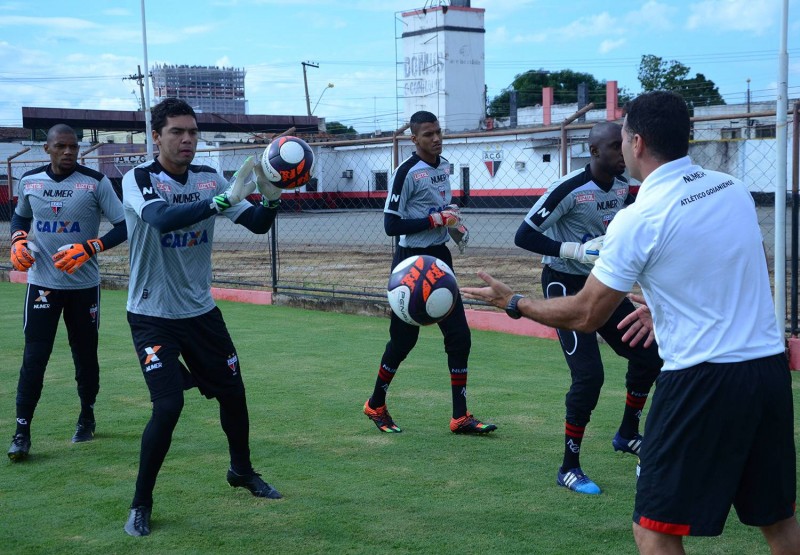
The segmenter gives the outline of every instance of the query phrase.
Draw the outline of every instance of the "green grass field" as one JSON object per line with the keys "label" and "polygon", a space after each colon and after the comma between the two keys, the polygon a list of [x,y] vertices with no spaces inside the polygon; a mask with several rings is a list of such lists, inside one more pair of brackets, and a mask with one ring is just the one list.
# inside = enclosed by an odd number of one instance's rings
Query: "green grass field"
{"label": "green grass field", "polygon": [[[20,463],[0,462],[0,551],[7,553],[111,553],[440,554],[636,554],[630,527],[635,485],[635,457],[614,453],[610,443],[624,406],[624,363],[606,348],[606,385],[583,444],[583,467],[605,492],[598,497],[585,497],[555,486],[555,474],[562,455],[564,398],[570,377],[556,342],[490,332],[474,332],[469,385],[470,408],[479,418],[498,424],[498,431],[486,437],[457,436],[449,432],[450,386],[438,328],[424,329],[417,347],[400,370],[389,393],[389,406],[403,434],[382,434],[361,414],[362,406],[373,387],[379,359],[388,334],[388,321],[382,318],[220,302],[221,308],[238,349],[247,390],[251,419],[251,446],[254,465],[285,497],[279,501],[262,500],[226,484],[227,450],[215,403],[191,390],[156,487],[151,537],[130,538],[123,531],[136,475],[141,431],[149,417],[150,404],[125,321],[124,291],[103,291],[101,323],[101,392],[96,406],[97,440],[75,445],[69,443],[79,411],[72,363],[62,325],[45,379],[45,389],[33,422],[31,459]],[[0,282],[3,310],[0,315],[0,436],[9,442],[14,430],[14,397],[23,344],[21,316],[25,286]],[[752,554],[769,552],[758,531],[740,525],[733,512],[721,538],[688,538],[687,552],[697,554]]]}

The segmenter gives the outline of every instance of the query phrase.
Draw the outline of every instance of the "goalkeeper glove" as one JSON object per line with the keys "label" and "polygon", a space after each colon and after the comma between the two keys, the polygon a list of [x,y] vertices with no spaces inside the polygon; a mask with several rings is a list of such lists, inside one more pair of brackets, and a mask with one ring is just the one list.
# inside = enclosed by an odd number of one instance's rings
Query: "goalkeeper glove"
{"label": "goalkeeper glove", "polygon": [[20,271],[25,271],[30,268],[35,261],[35,259],[28,248],[27,232],[20,230],[16,230],[11,237],[11,250],[10,259],[14,268]]}
{"label": "goalkeeper glove", "polygon": [[283,191],[283,190],[274,185],[267,177],[260,163],[256,163],[254,167],[254,171],[256,178],[256,183],[258,190],[262,196],[262,203],[265,207],[272,208],[277,208],[280,203],[280,197]]}
{"label": "goalkeeper glove", "polygon": [[82,243],[68,244],[61,246],[58,250],[52,257],[56,268],[69,274],[72,274],[94,255],[104,250],[103,242],[99,239],[95,238]]}
{"label": "goalkeeper glove", "polygon": [[461,224],[456,227],[452,227],[448,229],[449,234],[456,244],[461,254],[464,254],[469,240],[469,231],[465,225]]}
{"label": "goalkeeper glove", "polygon": [[445,227],[456,227],[462,223],[462,218],[459,207],[454,204],[450,204],[446,208],[439,212],[435,212],[429,215],[430,227],[432,228]]}
{"label": "goalkeeper glove", "polygon": [[256,185],[252,178],[253,167],[255,163],[254,159],[251,155],[243,163],[234,175],[232,180],[227,190],[221,194],[214,196],[211,206],[219,213],[237,204],[254,192]]}
{"label": "goalkeeper glove", "polygon": [[599,236],[584,243],[570,242],[562,242],[560,249],[560,258],[573,259],[584,264],[594,265],[595,261],[599,258],[600,253],[604,240],[604,236]]}

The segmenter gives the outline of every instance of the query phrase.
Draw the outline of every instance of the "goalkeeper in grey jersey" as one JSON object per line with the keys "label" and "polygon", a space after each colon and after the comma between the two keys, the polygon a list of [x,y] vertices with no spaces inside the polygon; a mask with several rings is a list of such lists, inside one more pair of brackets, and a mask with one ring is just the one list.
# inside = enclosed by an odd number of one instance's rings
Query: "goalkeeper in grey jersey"
{"label": "goalkeeper in grey jersey", "polygon": [[[25,344],[16,395],[16,429],[7,455],[13,461],[25,460],[31,447],[31,423],[42,392],[45,372],[53,347],[60,319],[63,314],[75,368],[75,377],[81,409],[72,443],[90,441],[94,438],[95,424],[94,406],[99,390],[98,336],[100,317],[100,274],[96,255],[125,241],[126,235],[122,205],[108,178],[99,172],[77,163],[79,147],[76,131],[64,124],[57,124],[49,130],[44,148],[51,163],[26,172],[19,183],[18,201],[11,223],[11,262],[16,270],[28,272],[24,319]],[[105,216],[114,227],[102,236],[98,236],[101,216]]]}
{"label": "goalkeeper in grey jersey", "polygon": [[[632,200],[627,181],[620,177],[626,168],[621,149],[621,125],[603,121],[592,128],[589,137],[591,160],[586,167],[568,174],[552,185],[530,210],[517,231],[515,243],[520,247],[543,255],[542,287],[546,298],[574,295],[583,288],[594,261],[599,257],[606,228],[616,213]],[[558,330],[559,339],[571,374],[571,385],[566,397],[565,441],[563,462],[557,474],[557,484],[582,494],[598,494],[602,491],[582,470],[580,464],[581,443],[592,412],[597,404],[604,379],[604,370],[595,333],[582,333],[570,330]],[[635,310],[633,304],[626,298],[598,332],[618,355],[628,358],[626,381],[627,395],[621,426],[611,442],[615,450],[638,455],[642,437],[639,433],[639,420],[651,388],[662,366],[655,343],[646,348],[640,345],[632,347],[622,341],[623,331],[616,328],[622,319]]]}
{"label": "goalkeeper in grey jersey", "polygon": [[[268,181],[251,156],[241,165],[230,185],[210,167],[192,164],[198,141],[198,128],[193,108],[180,99],[167,98],[152,109],[153,138],[160,151],[157,158],[130,170],[123,178],[124,211],[130,240],[130,280],[127,310],[133,341],[152,403],[152,415],[143,433],[136,487],[125,531],[132,536],[148,536],[156,477],[170,447],[172,435],[184,405],[184,389],[198,386],[200,393],[219,402],[220,422],[228,441],[230,458],[227,480],[232,487],[244,487],[255,496],[276,499],[282,496],[261,478],[251,465],[249,445],[249,418],[238,356],[221,314],[211,295],[211,259],[215,217],[220,214],[258,234],[267,233],[275,219],[282,191]],[[259,206],[243,200],[258,187],[264,201]]]}
{"label": "goalkeeper in grey jersey", "polygon": [[[411,136],[416,151],[394,171],[384,210],[384,227],[387,235],[399,237],[391,268],[412,255],[431,255],[442,260],[452,268],[452,256],[446,244],[450,236],[448,230],[462,228],[459,208],[452,204],[449,177],[449,163],[442,156],[442,130],[435,115],[426,111],[418,111],[410,119]],[[496,430],[497,426],[477,420],[468,410],[466,393],[471,336],[460,294],[449,316],[437,323],[443,335],[451,383],[452,407],[450,430],[458,434],[485,434]],[[387,433],[398,433],[402,430],[393,420],[386,406],[387,391],[400,365],[415,346],[421,329],[408,324],[392,313],[389,332],[390,338],[382,355],[373,392],[364,405],[364,412],[380,431]],[[466,234],[459,234],[462,242]]]}

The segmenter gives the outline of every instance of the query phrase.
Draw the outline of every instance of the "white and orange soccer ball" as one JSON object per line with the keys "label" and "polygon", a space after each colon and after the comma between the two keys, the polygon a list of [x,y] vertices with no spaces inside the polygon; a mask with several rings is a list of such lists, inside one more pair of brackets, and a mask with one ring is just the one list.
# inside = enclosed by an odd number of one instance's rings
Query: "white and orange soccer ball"
{"label": "white and orange soccer ball", "polygon": [[436,323],[447,317],[453,309],[459,294],[458,285],[453,270],[443,261],[430,255],[415,255],[400,262],[391,273],[387,289],[388,300],[394,313],[406,323],[416,326],[424,326]]}
{"label": "white and orange soccer ball", "polygon": [[315,160],[313,151],[305,141],[295,136],[284,136],[277,138],[270,143],[264,151],[261,158],[261,166],[265,174],[272,184],[281,189],[295,189],[309,183],[312,175]]}

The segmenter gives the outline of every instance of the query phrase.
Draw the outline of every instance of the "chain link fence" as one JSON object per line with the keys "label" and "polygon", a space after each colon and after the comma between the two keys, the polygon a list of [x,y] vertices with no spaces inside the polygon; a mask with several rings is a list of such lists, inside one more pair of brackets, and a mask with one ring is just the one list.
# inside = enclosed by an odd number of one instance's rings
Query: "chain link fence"
{"label": "chain link fence", "polygon": [[[307,186],[283,194],[281,211],[270,234],[258,236],[224,218],[217,218],[212,278],[217,286],[270,290],[295,296],[364,301],[385,307],[385,286],[395,242],[383,232],[383,210],[392,169],[414,151],[408,135],[355,141],[310,142],[316,156],[315,177]],[[528,210],[549,185],[566,172],[585,166],[589,161],[588,133],[592,123],[580,123],[562,128],[558,126],[445,136],[444,157],[449,161],[454,201],[461,205],[470,233],[470,244],[462,255],[452,243],[455,269],[462,283],[476,283],[475,272],[484,268],[518,289],[540,296],[540,257],[514,246],[514,236]],[[726,120],[696,122],[689,155],[701,166],[726,172],[746,181],[755,198],[769,258],[774,257],[774,191],[776,172],[775,139],[762,129],[759,136],[746,139],[752,130],[748,119],[739,127],[733,126],[726,115]],[[121,176],[144,158],[143,145],[106,145],[112,154],[83,154],[82,163],[106,173],[120,193]],[[259,155],[265,145],[245,144],[199,150],[194,163],[211,166],[229,178],[248,155]],[[8,176],[1,187],[8,192],[26,171],[49,162],[40,147],[7,162]],[[125,281],[128,274],[127,242],[99,256],[103,279]],[[0,203],[0,246],[8,253],[11,201]],[[790,132],[788,161],[796,163],[797,155]],[[11,269],[6,256],[0,268]],[[790,207],[784,221],[791,222]]]}

